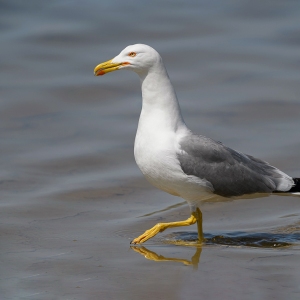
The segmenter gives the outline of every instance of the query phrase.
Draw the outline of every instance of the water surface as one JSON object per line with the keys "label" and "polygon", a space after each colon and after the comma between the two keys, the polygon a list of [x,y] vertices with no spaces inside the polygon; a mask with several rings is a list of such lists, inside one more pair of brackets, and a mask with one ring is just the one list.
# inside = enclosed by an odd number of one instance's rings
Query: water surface
{"label": "water surface", "polygon": [[97,78],[92,75],[94,66],[117,55],[125,46],[135,43],[148,43],[161,53],[178,96],[186,123],[193,131],[221,141],[228,146],[264,159],[292,176],[300,176],[299,160],[300,70],[300,4],[296,1],[195,1],[153,1],[149,2],[126,1],[15,1],[1,1],[0,20],[1,58],[0,64],[1,188],[1,260],[0,283],[1,299],[300,299],[299,264],[300,198],[279,196],[203,204],[204,230],[208,242],[201,247],[195,241],[196,227],[170,229],[149,241],[142,247],[130,248],[129,241],[158,222],[166,222],[188,218],[189,210],[182,200],[154,189],[144,179],[134,162],[133,145],[141,104],[139,81],[136,74],[123,71]]}

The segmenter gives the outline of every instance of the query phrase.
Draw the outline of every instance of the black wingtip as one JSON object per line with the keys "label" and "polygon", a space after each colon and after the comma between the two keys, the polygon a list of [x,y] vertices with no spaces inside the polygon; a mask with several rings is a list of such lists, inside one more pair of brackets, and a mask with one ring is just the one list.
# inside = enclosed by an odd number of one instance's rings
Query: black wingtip
{"label": "black wingtip", "polygon": [[290,190],[286,191],[274,191],[274,193],[300,193],[300,178],[293,178],[294,184],[294,185]]}
{"label": "black wingtip", "polygon": [[293,178],[295,185],[287,192],[289,193],[293,193],[300,192],[300,178]]}

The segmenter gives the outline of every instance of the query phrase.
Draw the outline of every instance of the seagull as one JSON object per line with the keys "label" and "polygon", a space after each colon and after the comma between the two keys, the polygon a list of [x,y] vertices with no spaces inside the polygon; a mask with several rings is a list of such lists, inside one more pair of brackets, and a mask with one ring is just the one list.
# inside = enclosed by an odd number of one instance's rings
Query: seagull
{"label": "seagull", "polygon": [[220,142],[204,136],[195,134],[187,127],[183,119],[177,97],[161,57],[157,51],[148,45],[141,44],[129,45],[112,59],[97,65],[94,70],[94,76],[100,76],[118,70],[131,70],[139,75],[142,93],[142,108],[139,120],[134,146],[134,154],[136,162],[144,176],[153,186],[172,195],[180,197],[186,200],[190,208],[191,214],[188,219],[181,221],[157,224],[133,240],[131,244],[141,244],[168,228],[191,225],[197,223],[199,244],[205,242],[202,226],[202,214],[199,207],[201,202],[218,197],[228,198],[259,194],[268,195],[272,193],[280,194],[287,193],[300,195],[300,178],[293,178],[266,162],[249,155],[241,153],[226,146]]}

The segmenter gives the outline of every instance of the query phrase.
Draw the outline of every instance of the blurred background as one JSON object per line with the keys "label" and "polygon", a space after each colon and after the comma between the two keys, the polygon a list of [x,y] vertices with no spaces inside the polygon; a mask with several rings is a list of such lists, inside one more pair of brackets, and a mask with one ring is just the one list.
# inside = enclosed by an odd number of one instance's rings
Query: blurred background
{"label": "blurred background", "polygon": [[[54,0],[50,1],[32,0],[0,0],[0,88],[1,168],[0,175],[2,256],[1,283],[2,299],[96,299],[102,293],[108,299],[138,299],[145,291],[149,291],[148,296],[163,299],[194,299],[199,291],[184,293],[190,287],[182,270],[176,269],[181,275],[176,279],[178,292],[167,285],[156,289],[161,283],[153,264],[132,252],[128,252],[128,241],[158,220],[183,219],[189,214],[186,205],[170,211],[165,208],[183,201],[155,190],[143,178],[134,161],[133,146],[141,105],[141,93],[137,75],[127,71],[116,72],[102,77],[93,77],[93,69],[97,64],[112,58],[128,45],[138,43],[149,44],[160,53],[176,90],[186,123],[195,132],[221,141],[228,146],[268,161],[292,176],[300,176],[300,140],[299,127],[300,103],[300,1],[282,1],[212,0],[189,1]],[[241,202],[233,212],[231,205],[215,204],[204,209],[205,230],[244,228],[259,228],[264,232],[279,226],[289,226],[299,230],[299,201],[285,197],[284,203],[276,199],[267,200],[260,214],[261,201]],[[243,285],[235,293],[230,288],[224,293],[228,283],[202,280],[203,287],[211,284],[211,292],[205,295],[209,298],[223,295],[221,299],[253,299],[253,287],[263,297],[281,294],[274,283],[272,269],[265,284],[258,289],[255,282]],[[290,260],[289,270],[279,279],[289,282],[290,292],[299,297],[299,271],[293,268],[295,260]],[[125,277],[132,272],[138,277],[114,290],[112,283],[121,280],[115,271],[116,263]],[[133,294],[130,290],[148,269],[153,276],[148,285],[139,285],[144,289]],[[78,288],[94,264],[104,266],[108,267],[89,275],[89,291]],[[72,253],[66,260],[56,265],[59,253]],[[92,256],[92,264],[88,266],[80,260]],[[143,219],[136,218],[158,211],[166,211]],[[106,246],[117,241],[119,246],[112,250]],[[141,269],[130,269],[138,261]],[[227,206],[227,217],[221,217]],[[99,249],[106,254],[96,256]],[[248,287],[249,291],[247,298],[243,293]],[[29,279],[36,274],[38,281]],[[262,255],[253,251],[251,255]]]}

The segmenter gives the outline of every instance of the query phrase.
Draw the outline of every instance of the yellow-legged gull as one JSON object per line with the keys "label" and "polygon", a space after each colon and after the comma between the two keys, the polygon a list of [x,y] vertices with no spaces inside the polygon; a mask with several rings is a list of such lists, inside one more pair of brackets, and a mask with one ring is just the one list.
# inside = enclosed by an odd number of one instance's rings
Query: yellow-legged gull
{"label": "yellow-legged gull", "polygon": [[133,244],[142,243],[168,228],[172,227],[193,225],[197,222],[198,228],[198,238],[201,243],[204,239],[202,228],[202,214],[199,208],[201,201],[216,197],[232,197],[258,193],[268,194],[273,193],[289,193],[300,194],[300,179],[291,177],[266,162],[231,149],[221,143],[200,135],[193,134],[188,128],[183,120],[177,98],[161,57],[158,52],[149,46],[141,44],[127,46],[118,56],[95,67],[94,74],[98,76],[120,69],[132,70],[140,76],[143,102],[134,147],[134,153],[137,164],[148,181],[158,188],[173,195],[181,197],[187,201],[191,210],[191,215],[187,220],[168,223],[159,223],[132,241]]}

